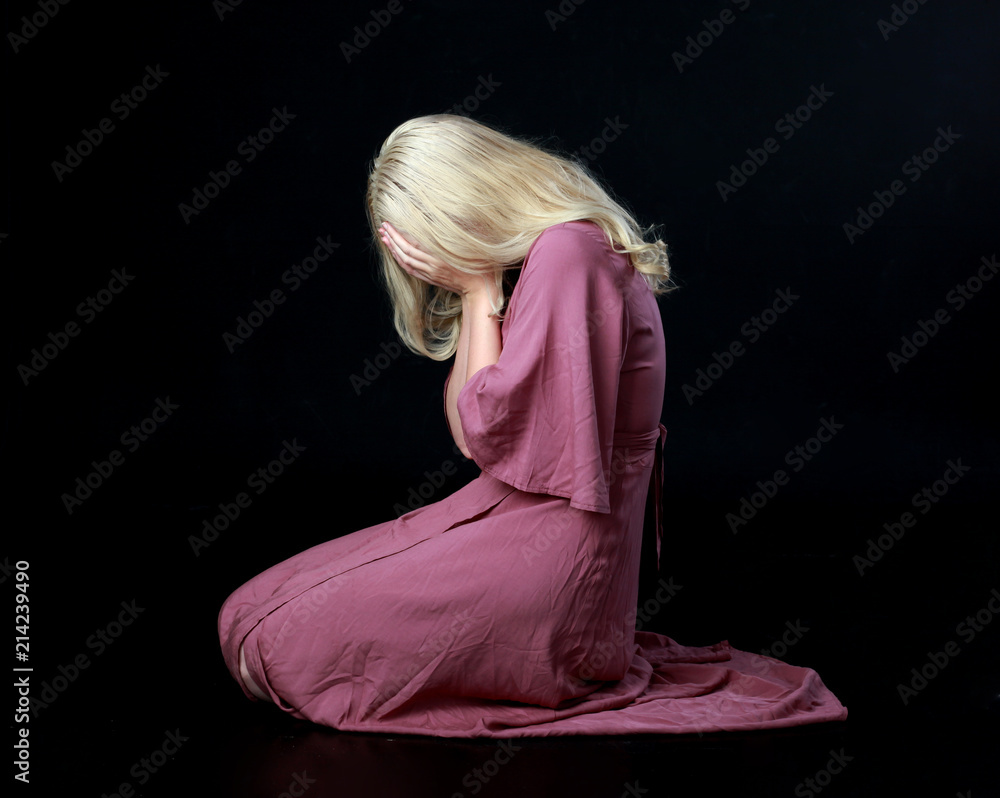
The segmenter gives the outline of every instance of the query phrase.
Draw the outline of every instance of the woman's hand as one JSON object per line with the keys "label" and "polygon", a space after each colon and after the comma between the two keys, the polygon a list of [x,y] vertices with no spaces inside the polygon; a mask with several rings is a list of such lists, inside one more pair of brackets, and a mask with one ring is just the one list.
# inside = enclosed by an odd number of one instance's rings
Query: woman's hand
{"label": "woman's hand", "polygon": [[466,297],[483,292],[490,297],[490,282],[485,274],[468,274],[452,267],[424,250],[414,241],[404,236],[388,222],[383,222],[378,231],[382,241],[390,250],[400,267],[409,274],[431,285],[437,286]]}

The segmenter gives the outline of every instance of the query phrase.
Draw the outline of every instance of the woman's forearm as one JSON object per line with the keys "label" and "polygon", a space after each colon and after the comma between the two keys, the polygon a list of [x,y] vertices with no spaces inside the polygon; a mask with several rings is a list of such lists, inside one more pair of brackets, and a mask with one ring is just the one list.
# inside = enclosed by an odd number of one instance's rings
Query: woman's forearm
{"label": "woman's forearm", "polygon": [[489,294],[484,291],[464,295],[462,302],[462,321],[458,344],[447,396],[446,408],[448,419],[456,444],[466,457],[471,456],[466,446],[457,407],[458,394],[469,379],[485,366],[494,364],[498,361],[501,350],[500,320],[489,317],[492,310]]}
{"label": "woman's forearm", "polygon": [[468,357],[469,325],[463,317],[454,362],[452,368],[446,396],[446,413],[449,426],[456,444],[465,454],[464,440],[457,408],[457,397],[466,380]]}
{"label": "woman's forearm", "polygon": [[465,381],[472,378],[482,367],[494,364],[498,361],[501,350],[501,324],[499,319],[491,316],[492,308],[489,296],[484,291],[463,297],[463,320],[469,319],[468,357]]}

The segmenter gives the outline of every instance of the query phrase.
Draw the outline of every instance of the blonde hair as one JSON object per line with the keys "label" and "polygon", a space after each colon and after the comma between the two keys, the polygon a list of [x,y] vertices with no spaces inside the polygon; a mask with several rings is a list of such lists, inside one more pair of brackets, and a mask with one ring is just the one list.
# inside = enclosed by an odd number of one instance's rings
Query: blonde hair
{"label": "blonde hair", "polygon": [[439,114],[409,119],[387,137],[369,170],[366,204],[374,244],[380,257],[382,278],[392,304],[394,324],[403,342],[412,351],[439,361],[450,358],[456,350],[461,321],[461,296],[413,277],[400,267],[376,231],[384,220],[415,239],[422,248],[455,268],[470,273],[492,273],[499,292],[492,311],[499,316],[504,307],[503,276],[506,270],[520,267],[532,242],[549,226],[573,220],[589,220],[598,225],[617,252],[628,253],[631,264],[642,273],[656,295],[672,290],[667,248],[662,240],[644,241],[653,228],[642,231],[629,211],[613,198],[581,163],[548,151],[535,143],[510,136],[461,115]]}

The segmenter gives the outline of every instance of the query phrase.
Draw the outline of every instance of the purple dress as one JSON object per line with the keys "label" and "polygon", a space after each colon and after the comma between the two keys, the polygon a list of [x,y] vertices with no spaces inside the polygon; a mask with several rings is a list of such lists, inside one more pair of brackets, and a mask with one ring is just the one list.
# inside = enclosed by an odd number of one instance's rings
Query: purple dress
{"label": "purple dress", "polygon": [[315,546],[262,572],[228,596],[218,618],[225,664],[251,700],[239,674],[239,646],[243,643],[248,672],[278,706],[294,716],[345,731],[409,733],[454,737],[503,737],[590,734],[681,733],[773,728],[844,719],[848,712],[812,670],[733,648],[725,641],[706,647],[685,647],[662,635],[635,630],[640,552],[647,492],[659,489],[665,361],[662,325],[655,297],[624,254],[615,253],[592,222],[568,222],[547,228],[532,244],[506,310],[499,361],[478,371],[459,392],[458,407],[467,448],[483,473],[450,496],[393,519]]}

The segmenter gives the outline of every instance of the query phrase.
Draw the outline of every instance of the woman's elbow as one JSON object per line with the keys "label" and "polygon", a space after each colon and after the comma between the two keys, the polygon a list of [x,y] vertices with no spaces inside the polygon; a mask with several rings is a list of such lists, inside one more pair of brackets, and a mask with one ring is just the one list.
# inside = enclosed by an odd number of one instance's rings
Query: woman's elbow
{"label": "woman's elbow", "polygon": [[472,459],[469,449],[465,442],[464,438],[460,435],[454,436],[456,447],[461,454],[467,459]]}

